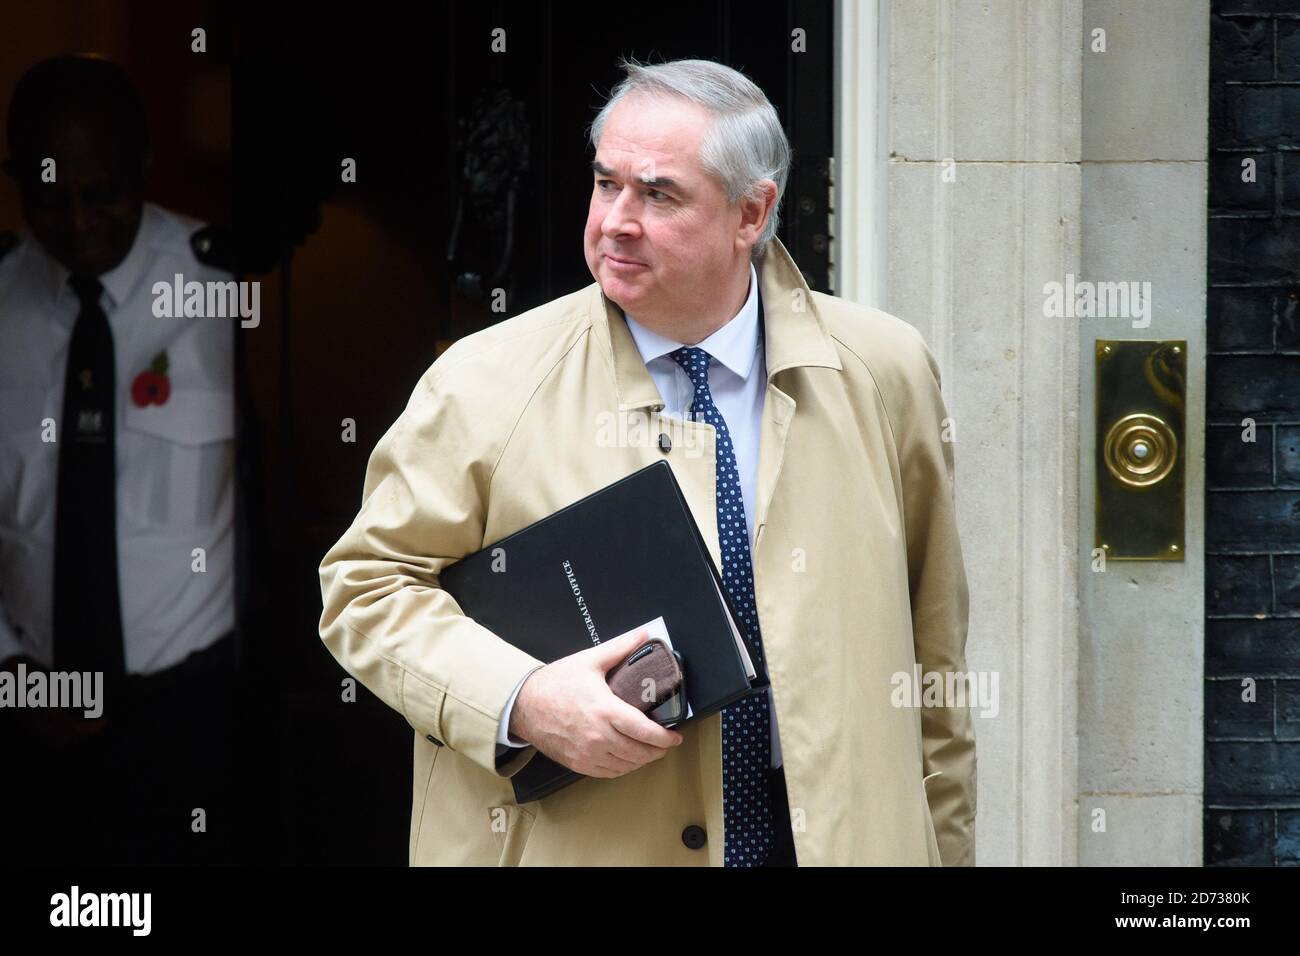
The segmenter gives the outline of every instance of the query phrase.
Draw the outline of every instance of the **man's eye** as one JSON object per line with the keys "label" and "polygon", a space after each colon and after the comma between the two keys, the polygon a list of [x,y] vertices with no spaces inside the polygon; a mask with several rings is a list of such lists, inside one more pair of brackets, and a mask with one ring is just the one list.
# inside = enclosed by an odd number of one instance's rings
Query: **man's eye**
{"label": "man's eye", "polygon": [[657,201],[666,200],[670,198],[668,195],[658,190],[651,189],[653,190],[648,190],[648,195],[650,195],[653,200]]}
{"label": "man's eye", "polygon": [[604,189],[608,185],[616,185],[610,180],[605,179],[603,180],[598,180],[597,183],[598,188],[607,191],[609,191]]}

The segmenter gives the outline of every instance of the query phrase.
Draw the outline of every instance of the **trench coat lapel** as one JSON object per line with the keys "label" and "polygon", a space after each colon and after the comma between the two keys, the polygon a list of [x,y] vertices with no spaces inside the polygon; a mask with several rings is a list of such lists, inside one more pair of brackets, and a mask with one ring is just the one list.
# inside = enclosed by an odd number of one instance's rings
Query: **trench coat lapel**
{"label": "trench coat lapel", "polygon": [[[787,437],[796,412],[796,400],[779,386],[789,370],[804,367],[819,367],[842,370],[838,354],[801,272],[779,240],[774,237],[758,269],[760,318],[763,327],[767,383],[760,439],[760,456],[756,487],[755,539],[760,539],[769,507],[778,482]],[[604,295],[597,283],[592,285],[591,324],[599,349],[609,358],[620,412],[641,409],[663,410],[664,403],[643,361],[619,305]]]}

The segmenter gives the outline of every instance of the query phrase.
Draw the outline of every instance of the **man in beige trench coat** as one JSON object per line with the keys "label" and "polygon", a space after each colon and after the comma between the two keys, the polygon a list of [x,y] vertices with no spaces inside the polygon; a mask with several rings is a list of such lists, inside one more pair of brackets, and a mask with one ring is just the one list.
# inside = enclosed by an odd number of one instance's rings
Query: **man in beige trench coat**
{"label": "man in beige trench coat", "polygon": [[[896,689],[919,674],[964,677],[968,595],[954,511],[952,446],[936,362],[914,327],[888,314],[811,290],[773,231],[790,155],[774,111],[759,89],[735,71],[699,60],[627,67],[628,73],[593,126],[593,194],[583,243],[595,283],[454,343],[420,379],[406,409],[371,453],[359,515],[323,560],[321,637],[344,668],[405,717],[413,729],[414,781],[409,856],[412,865],[724,865],[722,715],[666,730],[611,694],[601,676],[643,638],[613,640],[545,666],[467,617],[438,583],[441,568],[657,460],[668,460],[719,568],[717,428],[668,406],[690,401],[691,380],[647,359],[637,337],[687,345],[719,342],[760,304],[752,480],[752,580],[799,865],[973,865],[976,765],[970,710],[962,698],[914,708]],[[539,750],[590,777],[534,803],[516,804],[510,780]],[[743,415],[728,421],[741,473],[745,472]],[[727,372],[713,364],[707,374],[724,416]]]}

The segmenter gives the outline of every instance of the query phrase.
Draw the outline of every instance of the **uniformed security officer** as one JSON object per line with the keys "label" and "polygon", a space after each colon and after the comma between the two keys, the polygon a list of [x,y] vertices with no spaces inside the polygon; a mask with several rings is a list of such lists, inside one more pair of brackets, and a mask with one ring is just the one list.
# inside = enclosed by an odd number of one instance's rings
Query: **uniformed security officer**
{"label": "uniformed security officer", "polygon": [[20,192],[27,232],[11,240],[0,264],[0,665],[12,672],[103,673],[103,717],[85,718],[82,709],[6,709],[0,712],[4,788],[0,788],[0,817],[30,862],[213,862],[227,859],[235,614],[234,469],[234,321],[207,317],[156,317],[154,282],[229,280],[196,258],[189,240],[200,224],[142,199],[150,144],[141,96],[121,69],[103,58],[76,56],[43,61],[23,75],[10,102],[6,170]]}

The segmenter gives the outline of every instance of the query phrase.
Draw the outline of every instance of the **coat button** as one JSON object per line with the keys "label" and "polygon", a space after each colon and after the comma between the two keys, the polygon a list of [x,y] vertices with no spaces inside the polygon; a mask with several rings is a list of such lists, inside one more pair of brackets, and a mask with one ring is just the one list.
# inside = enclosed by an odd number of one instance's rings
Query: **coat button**
{"label": "coat button", "polygon": [[445,745],[431,734],[430,735],[426,735],[426,739],[437,746],[441,747]]}
{"label": "coat button", "polygon": [[671,439],[667,433],[661,433],[658,438],[658,446],[664,453],[668,453],[671,449],[672,445]]}
{"label": "coat button", "polygon": [[691,849],[698,849],[704,846],[706,842],[706,833],[704,829],[697,825],[689,825],[683,830],[681,838],[685,846]]}

